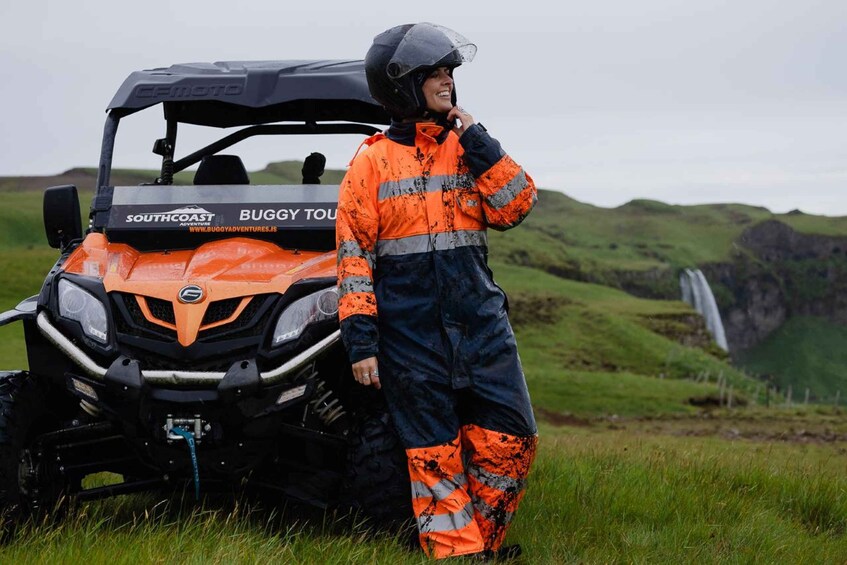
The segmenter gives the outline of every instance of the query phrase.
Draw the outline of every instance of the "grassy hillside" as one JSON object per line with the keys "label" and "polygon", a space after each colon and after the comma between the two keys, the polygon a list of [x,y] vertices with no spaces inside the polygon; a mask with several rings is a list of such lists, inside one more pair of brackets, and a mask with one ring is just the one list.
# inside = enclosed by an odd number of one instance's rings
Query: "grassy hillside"
{"label": "grassy hillside", "polygon": [[830,235],[847,235],[847,217],[834,218],[801,214],[773,214],[764,208],[735,204],[722,204],[691,206],[676,206],[648,200],[636,200],[614,209],[602,208],[578,202],[559,192],[542,191],[538,197],[541,203],[526,220],[520,229],[495,236],[491,254],[500,260],[535,266],[544,270],[576,278],[586,278],[598,282],[608,280],[620,271],[675,270],[707,263],[729,261],[734,251],[733,241],[748,227],[765,220],[776,219],[803,233]]}
{"label": "grassy hillside", "polygon": [[[707,395],[714,392],[714,381],[721,374],[740,391],[754,392],[756,383],[732,367],[704,342],[705,348],[684,346],[680,342],[691,336],[692,328],[684,324],[677,328],[673,322],[691,314],[691,309],[685,303],[638,299],[617,290],[602,286],[565,280],[524,267],[494,264],[495,278],[509,292],[512,312],[522,358],[535,405],[551,412],[581,415],[639,415],[695,411],[688,401],[691,397]],[[706,371],[712,375],[712,385],[698,384],[691,381]]]}
{"label": "grassy hillside", "polygon": [[[614,209],[598,208],[575,201],[560,193],[544,191],[539,196],[540,204],[519,229],[491,235],[491,256],[495,261],[531,267],[566,278],[593,282],[654,296],[680,296],[676,273],[682,268],[722,262],[758,268],[767,273],[770,267],[762,264],[745,249],[732,243],[748,228],[766,220],[776,219],[803,233],[836,236],[847,236],[847,218],[833,218],[794,213],[775,215],[762,208],[739,205],[674,206],[652,201],[638,200]],[[763,344],[750,352],[744,365],[750,371],[771,374],[784,391],[790,383],[803,392],[808,385],[819,398],[832,396],[840,387],[847,394],[847,363],[841,355],[831,355],[832,350],[844,351],[844,328],[823,336],[811,326],[802,323],[779,331],[772,338],[774,346]],[[781,287],[788,300],[813,300],[825,298],[836,292],[825,275],[840,281],[837,273],[847,273],[843,258],[834,257],[825,262],[798,256],[794,260],[780,263],[781,275],[791,279]],[[734,291],[713,279],[712,288],[720,305],[726,309],[736,303]],[[806,337],[799,335],[807,327],[811,331]],[[791,339],[780,338],[786,331],[792,335]]]}

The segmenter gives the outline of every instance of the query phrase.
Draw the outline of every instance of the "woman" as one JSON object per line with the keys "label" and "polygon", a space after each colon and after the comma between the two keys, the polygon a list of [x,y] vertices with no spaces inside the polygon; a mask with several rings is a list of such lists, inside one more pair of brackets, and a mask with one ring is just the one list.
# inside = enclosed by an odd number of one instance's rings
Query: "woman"
{"label": "woman", "polygon": [[537,201],[534,183],[474,118],[458,106],[452,70],[474,56],[476,47],[450,29],[425,23],[396,26],[377,36],[364,61],[371,95],[393,116],[389,129],[368,139],[342,181],[337,220],[338,265],[341,330],[357,382],[382,389],[408,456],[413,504],[424,552],[436,558],[467,554],[515,555],[520,548],[500,549],[508,524],[520,501],[537,442],[536,426],[512,331],[506,316],[506,299],[487,266],[486,227],[502,230],[518,225]]}

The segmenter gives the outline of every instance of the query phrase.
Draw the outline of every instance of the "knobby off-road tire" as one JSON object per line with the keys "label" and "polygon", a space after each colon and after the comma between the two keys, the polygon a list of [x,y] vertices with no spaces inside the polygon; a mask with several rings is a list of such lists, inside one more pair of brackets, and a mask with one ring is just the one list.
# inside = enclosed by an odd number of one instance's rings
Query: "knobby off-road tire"
{"label": "knobby off-road tire", "polygon": [[345,489],[353,509],[369,519],[376,525],[382,527],[403,527],[413,518],[411,503],[411,489],[405,452],[395,431],[389,415],[383,408],[360,412],[349,435],[348,465]]}
{"label": "knobby off-road tire", "polygon": [[56,508],[62,488],[46,470],[43,456],[39,454],[35,441],[38,435],[56,428],[58,421],[48,402],[49,394],[42,382],[37,377],[26,372],[0,372],[0,527],[6,531],[17,522],[32,516],[37,517],[53,512]]}

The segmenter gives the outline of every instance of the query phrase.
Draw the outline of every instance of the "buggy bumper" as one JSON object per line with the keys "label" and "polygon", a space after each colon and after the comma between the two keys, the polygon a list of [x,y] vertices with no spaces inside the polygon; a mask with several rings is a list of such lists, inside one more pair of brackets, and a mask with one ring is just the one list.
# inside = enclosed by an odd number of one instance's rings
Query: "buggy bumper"
{"label": "buggy bumper", "polygon": [[[103,382],[110,368],[101,366],[51,324],[46,314],[42,312],[37,317],[38,328],[45,338],[76,364],[89,376]],[[275,368],[268,371],[260,372],[258,376],[261,382],[267,385],[279,382],[296,373],[340,339],[340,329],[329,335]],[[140,374],[144,381],[152,384],[173,385],[213,385],[221,383],[229,373],[221,372],[167,370],[141,370]]]}

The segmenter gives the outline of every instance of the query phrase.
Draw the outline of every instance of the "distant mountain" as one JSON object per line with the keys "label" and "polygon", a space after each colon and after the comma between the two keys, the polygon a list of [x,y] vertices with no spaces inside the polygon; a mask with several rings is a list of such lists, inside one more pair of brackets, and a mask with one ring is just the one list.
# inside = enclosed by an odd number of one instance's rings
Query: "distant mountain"
{"label": "distant mountain", "polygon": [[[0,177],[0,191],[43,191],[46,187],[70,184],[75,185],[81,191],[93,191],[96,183],[97,168],[73,168],[56,175],[36,176],[12,176]],[[302,179],[301,170],[303,162],[295,161],[272,162],[264,169],[248,173],[252,184],[299,184]],[[152,182],[160,175],[158,170],[131,169],[112,169],[111,184],[115,186],[129,186]],[[320,180],[326,184],[339,184],[345,172],[331,169],[326,171]],[[189,185],[193,183],[194,171],[183,171],[175,175],[174,183],[180,185]]]}

